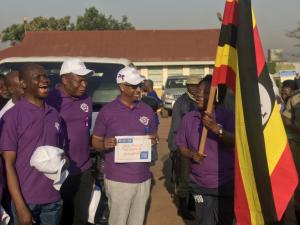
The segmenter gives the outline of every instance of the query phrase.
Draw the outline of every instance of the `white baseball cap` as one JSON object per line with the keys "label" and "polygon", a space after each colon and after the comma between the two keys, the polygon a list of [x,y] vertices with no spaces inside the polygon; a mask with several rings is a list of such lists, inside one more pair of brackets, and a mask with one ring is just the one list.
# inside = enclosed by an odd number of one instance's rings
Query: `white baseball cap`
{"label": "white baseball cap", "polygon": [[136,85],[142,82],[145,78],[139,74],[138,70],[136,68],[127,66],[125,67],[119,71],[116,78],[117,84],[127,83],[132,85]]}
{"label": "white baseball cap", "polygon": [[62,75],[66,74],[71,73],[82,76],[88,75],[90,73],[94,71],[87,69],[84,63],[78,58],[68,58],[70,59],[66,59],[63,63],[60,71],[60,75]]}
{"label": "white baseball cap", "polygon": [[53,187],[57,190],[59,190],[62,184],[66,179],[69,173],[68,170],[64,169],[64,165],[66,164],[66,160],[63,158],[64,152],[62,149],[52,146],[39,146],[33,153],[30,160],[30,165],[36,169],[41,172],[47,177],[52,180],[53,180]]}

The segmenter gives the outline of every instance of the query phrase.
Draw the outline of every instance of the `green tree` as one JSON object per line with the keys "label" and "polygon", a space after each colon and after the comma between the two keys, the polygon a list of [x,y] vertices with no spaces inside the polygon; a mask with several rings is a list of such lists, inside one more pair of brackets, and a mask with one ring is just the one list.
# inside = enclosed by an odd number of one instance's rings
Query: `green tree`
{"label": "green tree", "polygon": [[24,31],[24,26],[20,24],[14,24],[4,29],[1,34],[1,38],[2,42],[9,41],[14,42],[18,42],[23,39],[25,30]]}
{"label": "green tree", "polygon": [[276,73],[276,63],[272,62],[268,62],[267,65],[269,73],[274,74]]}
{"label": "green tree", "polygon": [[2,42],[9,41],[13,43],[21,41],[24,37],[26,27],[26,31],[53,31],[76,30],[115,30],[134,29],[133,25],[129,22],[127,17],[125,16],[122,17],[121,21],[114,19],[111,15],[107,17],[103,14],[98,11],[95,7],[86,8],[83,16],[78,16],[77,19],[76,24],[70,22],[71,18],[70,16],[66,16],[62,18],[57,19],[53,17],[47,18],[41,17],[36,17],[28,23],[20,24],[14,24],[4,29],[1,33],[0,37]]}
{"label": "green tree", "polygon": [[111,15],[107,17],[102,13],[98,13],[100,12],[94,7],[90,7],[90,8],[85,9],[85,12],[83,16],[78,16],[76,26],[76,30],[119,30],[130,29],[134,29],[134,28],[130,22],[128,22],[128,18],[125,16],[123,16],[121,21],[114,19]]}
{"label": "green tree", "polygon": [[4,29],[1,33],[1,41],[3,42],[7,41],[16,42],[20,42],[23,38],[25,34],[25,29],[26,27],[26,31],[42,31],[63,30],[73,30],[75,25],[70,22],[70,17],[68,16],[61,18],[57,19],[53,17],[47,18],[42,17],[40,16],[41,17],[36,17],[31,21],[28,24],[27,22],[23,24],[14,24]]}
{"label": "green tree", "polygon": [[[289,37],[297,40],[297,44],[295,44],[295,47],[300,47],[300,22],[298,22],[298,27],[293,30],[289,31],[286,33],[287,37]],[[291,56],[299,58],[300,56],[300,54],[298,53],[294,53],[292,54],[288,54]]]}
{"label": "green tree", "polygon": [[41,17],[36,17],[31,21],[27,27],[27,30],[32,31],[48,31],[59,30],[57,31],[64,30],[70,30],[74,29],[74,23],[73,25],[70,21],[71,16],[66,16],[62,18],[57,19],[53,17],[47,18],[42,17],[40,16]]}
{"label": "green tree", "polygon": [[299,26],[295,29],[288,32],[287,35],[288,37],[296,39],[299,41],[299,44],[296,44],[296,46],[300,47],[300,21],[298,24]]}

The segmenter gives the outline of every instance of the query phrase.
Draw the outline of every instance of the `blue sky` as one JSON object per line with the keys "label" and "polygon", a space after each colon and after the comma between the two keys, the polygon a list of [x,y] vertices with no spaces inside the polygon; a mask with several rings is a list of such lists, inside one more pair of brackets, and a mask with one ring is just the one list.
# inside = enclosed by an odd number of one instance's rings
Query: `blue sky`
{"label": "blue sky", "polygon": [[[128,16],[130,22],[134,25],[136,29],[194,29],[217,28],[221,27],[215,14],[219,11],[223,13],[225,0],[186,0],[182,1],[170,0],[75,0],[27,0],[23,1],[19,0],[1,0],[0,17],[0,29],[1,31],[6,27],[14,23],[21,23],[23,16],[29,17],[29,20],[37,16],[41,16],[48,17],[53,16],[57,18],[65,16],[71,16],[72,21],[76,20],[77,16],[84,14],[84,9],[89,7],[94,6],[101,12],[107,15],[111,15],[115,18],[120,19],[122,15]],[[285,36],[286,32],[297,27],[300,17],[299,8],[300,10],[300,0],[252,0],[253,6],[257,21],[258,26],[264,49],[273,48],[283,48],[285,53],[296,53],[300,51],[300,48],[294,48],[296,41]]]}

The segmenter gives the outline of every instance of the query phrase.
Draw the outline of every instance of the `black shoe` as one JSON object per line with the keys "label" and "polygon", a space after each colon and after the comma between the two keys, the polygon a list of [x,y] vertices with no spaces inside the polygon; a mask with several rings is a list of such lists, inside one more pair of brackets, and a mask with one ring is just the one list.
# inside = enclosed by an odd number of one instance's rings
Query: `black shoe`
{"label": "black shoe", "polygon": [[192,195],[189,196],[188,205],[188,210],[191,211],[195,212],[196,208],[195,210],[195,201]]}
{"label": "black shoe", "polygon": [[195,220],[195,217],[188,211],[178,210],[178,215],[180,216],[185,220]]}
{"label": "black shoe", "polygon": [[187,202],[186,198],[179,198],[179,202],[178,211],[177,210],[178,215],[182,217],[185,220],[194,220],[195,218],[189,211],[187,206]]}
{"label": "black shoe", "polygon": [[297,222],[298,225],[300,225],[300,211],[296,210],[295,209],[295,214]]}

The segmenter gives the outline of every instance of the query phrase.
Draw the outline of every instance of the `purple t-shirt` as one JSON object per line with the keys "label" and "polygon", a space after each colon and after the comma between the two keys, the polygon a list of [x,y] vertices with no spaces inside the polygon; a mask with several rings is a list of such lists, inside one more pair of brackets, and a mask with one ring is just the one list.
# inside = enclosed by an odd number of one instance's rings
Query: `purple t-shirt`
{"label": "purple t-shirt", "polygon": [[[154,128],[154,114],[151,108],[143,102],[138,102],[132,109],[122,103],[117,97],[115,100],[105,105],[100,111],[97,117],[94,129],[93,134],[99,137],[108,137],[138,135],[145,135],[145,130],[149,130],[153,132]],[[149,163],[114,163],[114,148],[112,151],[106,152],[104,166],[104,172],[106,178],[114,181],[130,183],[140,183],[145,181],[150,178]]]}
{"label": "purple t-shirt", "polygon": [[4,183],[3,176],[4,178],[4,173],[2,163],[2,159],[0,155],[0,205],[1,203],[2,199],[3,187]]}
{"label": "purple t-shirt", "polygon": [[30,158],[37,147],[47,145],[60,147],[61,134],[59,114],[56,110],[46,104],[44,109],[40,108],[23,98],[23,99],[7,112],[2,119],[3,124],[0,142],[0,147],[1,151],[15,151],[17,156],[15,166],[20,185],[21,191],[26,203],[31,204],[46,204],[55,202],[61,199],[58,191],[53,188],[53,180],[51,180],[34,168],[30,166]]}
{"label": "purple t-shirt", "polygon": [[[191,179],[201,187],[210,188],[216,188],[232,180],[234,173],[234,153],[233,148],[226,147],[219,139],[218,136],[210,131],[208,131],[208,134],[205,147],[205,154],[208,156],[199,164],[192,161],[191,172]],[[176,145],[182,147],[186,147],[191,150],[197,152],[203,127],[200,117],[201,117],[199,111],[194,111],[188,113],[184,116],[176,137]],[[216,119],[216,122],[222,125],[224,130],[234,133],[234,114],[227,109],[221,106],[217,106],[214,115]]]}
{"label": "purple t-shirt", "polygon": [[93,165],[89,157],[89,147],[90,135],[89,131],[91,123],[92,109],[92,98],[85,94],[82,96],[77,98],[67,95],[58,83],[55,88],[51,90],[47,99],[46,100],[47,103],[57,109],[63,121],[64,132],[66,133],[67,139],[64,148],[67,154],[70,159],[70,165],[68,169],[71,175],[75,175],[87,170]]}

